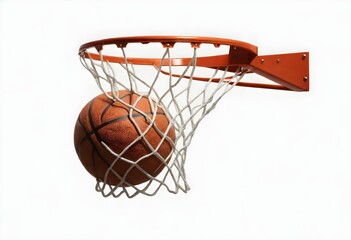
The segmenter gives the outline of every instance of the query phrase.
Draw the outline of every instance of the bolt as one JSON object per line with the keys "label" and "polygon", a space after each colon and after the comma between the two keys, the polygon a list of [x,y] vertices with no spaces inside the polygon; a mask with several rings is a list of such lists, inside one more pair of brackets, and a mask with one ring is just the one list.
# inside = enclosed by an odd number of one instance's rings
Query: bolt
{"label": "bolt", "polygon": [[306,76],[302,79],[306,82],[308,79],[308,77]]}
{"label": "bolt", "polygon": [[280,59],[277,59],[276,62],[279,63],[280,61]]}
{"label": "bolt", "polygon": [[302,56],[302,60],[305,60],[307,56],[308,55],[304,54]]}
{"label": "bolt", "polygon": [[264,59],[261,59],[261,64],[265,63],[264,62]]}

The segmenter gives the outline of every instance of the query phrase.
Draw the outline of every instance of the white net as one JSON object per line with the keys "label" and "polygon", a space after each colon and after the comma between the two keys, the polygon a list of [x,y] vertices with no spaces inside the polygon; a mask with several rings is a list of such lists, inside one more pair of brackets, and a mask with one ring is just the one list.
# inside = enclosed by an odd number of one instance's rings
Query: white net
{"label": "white net", "polygon": [[[156,194],[164,186],[170,193],[176,193],[180,190],[186,192],[190,189],[186,179],[186,175],[184,167],[188,148],[196,129],[203,118],[214,109],[218,101],[240,81],[246,71],[239,67],[237,72],[228,76],[227,69],[212,69],[206,80],[198,81],[194,80],[198,69],[196,65],[198,48],[193,48],[188,65],[180,67],[171,66],[172,48],[165,48],[159,66],[141,66],[131,64],[127,56],[126,49],[115,46],[115,50],[119,51],[124,58],[124,63],[107,62],[104,58],[104,49],[97,49],[101,60],[95,60],[85,53],[81,53],[81,61],[83,65],[94,77],[98,86],[107,97],[124,105],[130,110],[128,117],[137,131],[139,136],[120,152],[113,151],[102,139],[101,143],[115,158],[106,172],[104,179],[97,179],[96,190],[106,197],[111,196],[118,197],[124,194],[130,198],[140,193],[151,196]],[[151,157],[157,158],[162,165],[163,170],[155,175],[143,169],[140,163]],[[127,153],[134,145],[141,141],[148,147],[148,154],[137,159],[128,159]],[[127,174],[135,167],[149,179],[145,182],[135,185],[128,181]],[[140,96],[132,105],[125,102],[120,94],[122,90],[127,90]],[[150,142],[150,138],[146,137],[151,128],[161,136],[156,145]],[[160,112],[169,120],[166,127],[161,128],[155,120]],[[115,168],[121,160],[129,164],[129,168],[122,176]],[[150,104],[151,111],[147,113],[138,107],[138,102],[146,98]],[[142,128],[135,118],[136,114],[144,117],[148,123],[148,128]],[[111,173],[120,179],[119,183],[115,185],[107,184],[106,180]],[[171,146],[170,154],[160,154],[160,149],[165,141]],[[170,137],[170,131],[175,131],[175,137]]]}

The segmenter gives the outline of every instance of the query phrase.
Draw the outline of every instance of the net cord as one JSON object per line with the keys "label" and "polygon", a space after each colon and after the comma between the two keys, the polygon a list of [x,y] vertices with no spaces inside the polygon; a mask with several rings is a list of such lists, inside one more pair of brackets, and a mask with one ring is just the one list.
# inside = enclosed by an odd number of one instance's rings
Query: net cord
{"label": "net cord", "polygon": [[[110,99],[124,105],[129,109],[128,116],[138,133],[138,137],[119,153],[114,152],[104,141],[100,142],[115,158],[106,172],[104,179],[97,179],[95,189],[105,197],[111,196],[118,197],[124,194],[130,199],[141,193],[148,196],[154,196],[163,186],[170,192],[176,194],[180,190],[187,192],[190,188],[187,182],[184,166],[188,147],[191,143],[192,138],[202,119],[215,108],[220,99],[236,85],[245,76],[245,69],[238,69],[230,79],[226,76],[228,68],[223,69],[219,81],[213,84],[213,80],[219,73],[219,68],[215,69],[208,81],[203,83],[203,87],[200,92],[194,93],[193,78],[196,70],[197,48],[193,48],[193,54],[191,59],[180,75],[175,78],[172,71],[170,48],[166,48],[158,66],[155,66],[156,72],[154,79],[149,83],[138,76],[133,65],[128,62],[128,58],[124,48],[120,48],[125,62],[118,64],[128,75],[127,83],[120,81],[112,64],[103,60],[103,49],[99,51],[100,61],[93,60],[91,57],[85,58],[82,54],[80,59],[82,64],[93,76],[100,90]],[[154,177],[140,167],[138,163],[153,155],[164,164],[163,174]],[[140,141],[144,141],[149,149],[149,153],[136,160],[127,159],[124,155],[129,149]],[[145,184],[134,185],[127,182],[126,177],[133,168],[136,168],[150,179]],[[163,110],[169,120],[169,124],[164,132],[160,130],[155,121],[159,107]],[[119,91],[125,89],[140,94],[133,104],[126,103],[119,97]],[[163,67],[168,67],[168,88],[163,92],[157,89]],[[160,142],[154,148],[145,136],[153,128],[161,137]],[[125,161],[131,165],[122,177],[114,169],[114,165],[119,161]],[[143,116],[149,124],[147,128],[142,131],[132,114],[136,112]],[[145,113],[136,107],[142,98],[148,99],[152,115]],[[160,155],[158,151],[165,140],[172,146],[172,150],[165,158]],[[111,173],[120,179],[119,185],[114,186],[105,183]],[[168,135],[173,126],[176,132],[176,137],[174,142]],[[108,93],[101,81],[107,82],[110,87]],[[178,89],[184,81],[188,81],[183,90]],[[145,93],[141,92],[142,87],[149,90]],[[185,94],[186,103],[182,105],[180,99],[184,100]],[[163,64],[167,58],[168,66]]]}

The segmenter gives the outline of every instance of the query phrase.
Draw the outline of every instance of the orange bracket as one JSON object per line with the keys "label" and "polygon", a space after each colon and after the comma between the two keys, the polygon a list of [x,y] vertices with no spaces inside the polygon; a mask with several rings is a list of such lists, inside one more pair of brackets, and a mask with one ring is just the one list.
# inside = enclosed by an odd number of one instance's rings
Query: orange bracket
{"label": "orange bracket", "polygon": [[273,81],[278,84],[267,84],[253,83],[241,82],[237,85],[239,86],[256,87],[263,88],[280,89],[284,90],[303,91],[309,91],[309,52],[302,52],[300,53],[296,53],[282,54],[259,56],[254,56],[253,59],[246,65],[245,63],[244,67],[255,73]]}

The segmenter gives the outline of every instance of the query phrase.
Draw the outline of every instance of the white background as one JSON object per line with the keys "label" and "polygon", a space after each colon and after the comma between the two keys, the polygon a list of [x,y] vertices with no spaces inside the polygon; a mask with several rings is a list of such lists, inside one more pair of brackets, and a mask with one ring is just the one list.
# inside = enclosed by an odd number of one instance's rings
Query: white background
{"label": "white background", "polygon": [[[0,201],[0,239],[225,239],[351,239],[351,83],[350,78],[351,54],[351,1],[345,1],[175,1],[2,1],[0,3]],[[76,155],[73,144],[73,128],[79,111],[89,99],[100,93],[91,76],[80,64],[77,53],[79,46],[85,42],[102,38],[135,35],[193,35],[223,37],[245,41],[259,46],[259,54],[310,51],[311,91],[303,93],[244,88],[235,88],[202,123],[189,149],[186,168],[192,190],[188,193],[170,194],[164,190],[154,197],[139,196],[133,199],[104,198],[94,190],[95,180],[85,171]]]}

